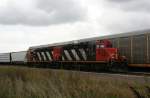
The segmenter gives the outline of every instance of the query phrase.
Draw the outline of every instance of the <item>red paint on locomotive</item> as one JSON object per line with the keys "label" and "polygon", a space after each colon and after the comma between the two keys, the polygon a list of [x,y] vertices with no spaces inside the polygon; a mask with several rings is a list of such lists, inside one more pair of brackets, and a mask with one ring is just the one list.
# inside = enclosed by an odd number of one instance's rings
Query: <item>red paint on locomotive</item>
{"label": "red paint on locomotive", "polygon": [[96,61],[108,61],[113,58],[116,58],[117,60],[117,56],[115,56],[119,53],[117,53],[117,49],[115,48],[98,48],[100,49],[96,49]]}
{"label": "red paint on locomotive", "polygon": [[53,60],[56,61],[60,60],[62,51],[62,48],[60,47],[54,47],[53,50]]}
{"label": "red paint on locomotive", "polygon": [[112,45],[112,44],[109,40],[104,39],[106,40],[100,40],[96,41],[96,61],[103,61],[107,62],[112,61],[117,61],[115,62],[120,61],[124,61],[122,60],[126,58],[123,58],[118,55],[119,53],[118,54],[118,49],[117,48],[113,48]]}

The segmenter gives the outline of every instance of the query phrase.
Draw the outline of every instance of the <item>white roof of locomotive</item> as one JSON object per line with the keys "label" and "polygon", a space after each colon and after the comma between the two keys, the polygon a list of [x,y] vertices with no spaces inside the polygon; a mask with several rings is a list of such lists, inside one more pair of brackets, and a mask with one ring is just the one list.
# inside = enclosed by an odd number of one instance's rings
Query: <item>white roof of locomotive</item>
{"label": "white roof of locomotive", "polygon": [[133,36],[138,35],[150,33],[150,29],[146,29],[148,30],[141,30],[129,32],[123,33],[119,33],[110,35],[102,36],[95,37],[82,39],[70,41],[64,42],[55,43],[46,45],[43,45],[30,47],[30,49],[36,49],[39,48],[37,49],[43,48],[55,46],[65,45],[69,44],[73,44],[89,41],[91,41],[105,39],[109,39],[123,37]]}

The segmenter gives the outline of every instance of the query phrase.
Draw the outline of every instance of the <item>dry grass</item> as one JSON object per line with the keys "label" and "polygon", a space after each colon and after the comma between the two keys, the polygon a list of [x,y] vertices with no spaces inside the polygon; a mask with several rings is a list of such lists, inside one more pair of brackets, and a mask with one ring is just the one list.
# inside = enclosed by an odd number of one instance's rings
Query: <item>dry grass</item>
{"label": "dry grass", "polygon": [[150,83],[143,83],[145,84],[136,83],[136,81],[126,81],[119,79],[114,79],[103,77],[99,77],[86,74],[82,74],[78,72],[57,71],[52,70],[48,69],[38,69],[19,67],[0,67],[0,98],[140,98],[139,95],[143,97],[144,98],[150,98],[150,92],[148,88],[150,87]]}

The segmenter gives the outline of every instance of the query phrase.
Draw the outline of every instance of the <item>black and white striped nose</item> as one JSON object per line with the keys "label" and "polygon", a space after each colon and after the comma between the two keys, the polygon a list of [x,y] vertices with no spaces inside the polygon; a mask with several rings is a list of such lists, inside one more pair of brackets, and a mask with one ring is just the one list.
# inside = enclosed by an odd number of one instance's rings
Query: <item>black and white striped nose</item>
{"label": "black and white striped nose", "polygon": [[87,55],[84,49],[82,48],[80,49],[74,49],[64,50],[62,54],[62,60],[65,61],[86,61],[87,59]]}
{"label": "black and white striped nose", "polygon": [[[64,49],[61,54],[62,58],[62,61],[86,61],[87,59],[87,54],[85,49],[83,48],[79,48],[81,49]],[[37,51],[36,53],[35,51],[35,55],[34,59],[38,61],[53,61],[53,51]]]}

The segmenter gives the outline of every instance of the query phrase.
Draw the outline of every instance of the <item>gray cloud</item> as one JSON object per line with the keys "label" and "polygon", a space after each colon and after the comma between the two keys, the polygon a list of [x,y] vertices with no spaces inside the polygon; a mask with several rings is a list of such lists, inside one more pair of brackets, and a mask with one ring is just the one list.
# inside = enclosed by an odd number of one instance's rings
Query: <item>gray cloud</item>
{"label": "gray cloud", "polygon": [[83,8],[78,4],[80,3],[76,4],[78,2],[74,3],[76,2],[72,0],[54,0],[56,1],[52,0],[37,0],[39,1],[38,4],[38,8],[46,12],[47,13],[51,14],[52,18],[51,16],[52,20],[55,20],[56,23],[62,22],[66,22],[68,21],[73,22],[78,20],[82,20],[84,18],[85,14],[85,10],[83,10]]}
{"label": "gray cloud", "polygon": [[[104,4],[102,7],[104,8],[104,10],[100,18],[99,19],[99,23],[100,27],[102,24],[106,31],[113,33],[125,32],[137,30],[144,29],[149,29],[150,25],[150,1],[146,0],[103,0],[103,5]],[[101,3],[102,3],[102,2],[98,2]],[[100,6],[99,8],[101,8]]]}
{"label": "gray cloud", "polygon": [[136,0],[108,0],[109,2],[122,3],[131,2]]}
{"label": "gray cloud", "polygon": [[[84,8],[83,8],[77,3],[73,0],[39,0],[35,0],[35,7],[34,4],[32,8],[29,8],[22,6],[23,7],[19,6],[19,7],[15,5],[12,4],[11,6],[3,7],[0,8],[0,24],[9,25],[20,24],[24,25],[41,26],[54,24],[71,23],[84,20],[86,12],[85,12]],[[18,2],[22,2],[19,0],[18,0]],[[29,5],[24,5],[27,6]]]}
{"label": "gray cloud", "polygon": [[[98,36],[102,35],[118,33],[141,29],[148,29],[150,26],[150,1],[146,0],[0,0],[0,35],[1,33],[0,39],[1,39],[0,43],[2,48],[0,48],[0,52],[24,50],[31,46],[42,44],[48,44],[61,41],[65,41],[69,40],[85,38],[85,37]],[[9,1],[7,5],[3,5],[1,1]],[[16,24],[22,24],[20,25],[14,25]]]}
{"label": "gray cloud", "polygon": [[127,11],[131,11],[136,12],[134,11],[139,12],[150,12],[149,8],[150,10],[150,1],[148,0],[108,0],[108,2],[111,6],[122,9],[122,10]]}

